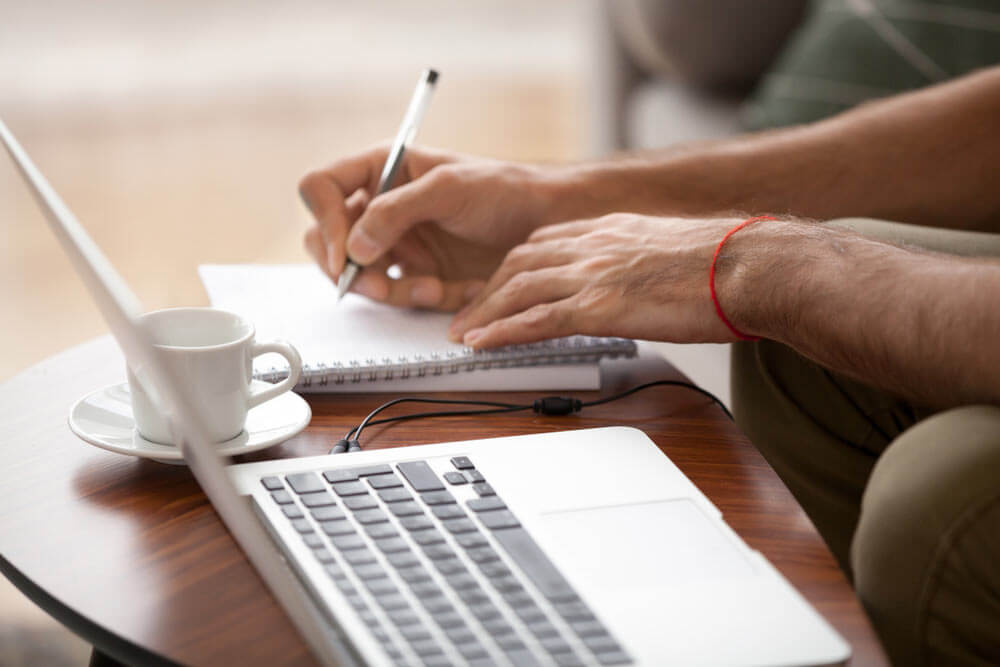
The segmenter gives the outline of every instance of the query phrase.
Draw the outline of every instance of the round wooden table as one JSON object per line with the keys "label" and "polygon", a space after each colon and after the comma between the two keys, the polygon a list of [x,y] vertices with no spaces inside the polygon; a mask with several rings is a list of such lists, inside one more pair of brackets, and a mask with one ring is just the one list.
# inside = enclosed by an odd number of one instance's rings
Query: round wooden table
{"label": "round wooden table", "polygon": [[[106,452],[84,443],[69,431],[67,416],[71,404],[86,392],[124,380],[124,361],[110,337],[104,337],[54,356],[0,386],[0,445],[4,453],[0,515],[0,570],[44,610],[94,645],[96,651],[126,663],[210,665],[313,664],[312,656],[219,520],[186,467],[167,465]],[[387,447],[613,425],[631,425],[642,429],[717,506],[733,529],[753,548],[761,551],[852,645],[854,665],[887,664],[878,641],[854,593],[819,536],[794,499],[744,435],[706,398],[684,387],[657,387],[571,417],[546,417],[528,414],[419,420],[365,430],[368,447]],[[321,454],[388,395],[338,395],[309,396],[314,414],[310,427],[291,441],[238,460],[254,460]],[[608,394],[651,379],[684,379],[661,359],[643,358],[607,363],[602,370],[602,393]],[[483,394],[513,401],[534,399],[535,393]]]}

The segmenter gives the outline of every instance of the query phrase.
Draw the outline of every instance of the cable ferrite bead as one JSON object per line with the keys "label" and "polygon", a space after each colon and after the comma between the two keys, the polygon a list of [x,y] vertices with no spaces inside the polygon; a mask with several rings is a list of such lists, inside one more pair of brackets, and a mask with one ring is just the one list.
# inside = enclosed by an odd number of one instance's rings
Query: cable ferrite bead
{"label": "cable ferrite bead", "polygon": [[578,412],[582,409],[582,401],[571,397],[548,396],[540,399],[536,399],[533,403],[533,409],[535,413],[546,415],[557,416],[567,415]]}

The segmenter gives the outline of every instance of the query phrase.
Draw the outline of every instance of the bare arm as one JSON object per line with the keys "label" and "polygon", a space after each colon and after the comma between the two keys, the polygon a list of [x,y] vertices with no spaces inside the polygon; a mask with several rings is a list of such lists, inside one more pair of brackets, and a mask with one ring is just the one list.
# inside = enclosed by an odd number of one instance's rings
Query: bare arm
{"label": "bare arm", "polygon": [[996,178],[1000,148],[1000,66],[952,82],[865,105],[823,122],[694,147],[677,153],[632,158],[604,164],[568,168],[555,186],[558,192],[551,216],[553,220],[580,218],[621,209],[655,215],[707,215],[734,210],[777,213],[820,219],[850,216],[876,217],[916,224],[1000,232],[1000,189]]}
{"label": "bare arm", "polygon": [[825,366],[920,403],[940,407],[981,402],[1000,404],[1000,261],[962,258],[898,248],[821,225],[805,223],[765,223],[743,229],[729,240],[720,268],[724,277],[721,303],[738,328],[784,343]]}

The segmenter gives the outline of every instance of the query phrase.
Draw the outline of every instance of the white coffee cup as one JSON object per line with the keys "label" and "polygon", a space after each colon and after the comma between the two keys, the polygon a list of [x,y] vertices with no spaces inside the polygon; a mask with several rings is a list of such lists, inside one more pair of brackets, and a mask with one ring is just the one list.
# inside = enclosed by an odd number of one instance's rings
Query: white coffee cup
{"label": "white coffee cup", "polygon": [[[236,314],[213,308],[171,308],[148,313],[140,317],[140,324],[150,337],[162,363],[169,367],[183,390],[189,394],[214,442],[224,442],[237,436],[243,431],[248,410],[293,388],[301,374],[301,358],[295,348],[284,342],[256,343],[253,325]],[[139,433],[147,440],[162,444],[172,444],[173,436],[168,422],[129,368],[128,377],[134,419]],[[279,353],[289,362],[289,376],[278,384],[261,389],[251,388],[253,358],[268,352]]]}

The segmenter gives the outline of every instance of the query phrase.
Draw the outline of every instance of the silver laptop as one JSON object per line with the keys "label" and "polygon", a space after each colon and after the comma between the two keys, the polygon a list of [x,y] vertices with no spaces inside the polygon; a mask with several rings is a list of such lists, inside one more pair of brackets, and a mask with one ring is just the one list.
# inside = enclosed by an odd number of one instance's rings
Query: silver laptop
{"label": "silver laptop", "polygon": [[52,228],[99,307],[133,371],[171,420],[186,462],[220,516],[321,663],[348,665],[805,665],[843,662],[851,654],[848,646],[762,556],[745,545],[706,498],[641,431],[623,426],[233,465],[217,455],[194,408],[166,367],[161,366],[137,321],[139,302],[0,120],[0,137],[33,191]]}

